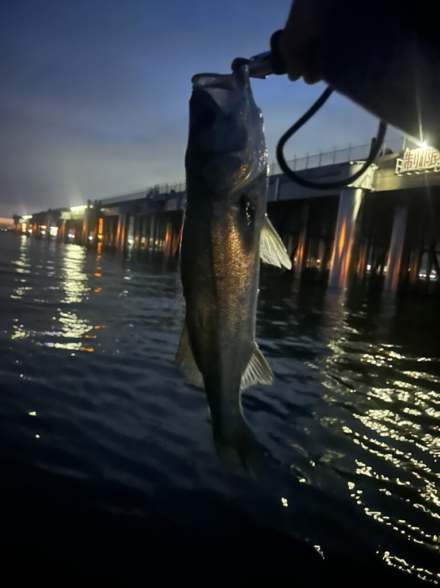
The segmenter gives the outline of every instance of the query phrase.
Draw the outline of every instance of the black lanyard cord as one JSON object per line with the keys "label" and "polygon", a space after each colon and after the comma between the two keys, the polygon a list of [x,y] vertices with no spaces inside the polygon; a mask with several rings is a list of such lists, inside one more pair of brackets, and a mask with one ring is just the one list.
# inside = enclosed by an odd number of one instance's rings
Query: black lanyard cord
{"label": "black lanyard cord", "polygon": [[286,144],[296,132],[314,116],[327,101],[333,92],[332,88],[328,87],[319,98],[305,114],[293,125],[292,125],[280,139],[277,145],[276,155],[279,166],[286,176],[294,182],[306,188],[324,190],[342,189],[353,183],[365,173],[378,156],[384,140],[387,128],[386,123],[380,122],[376,138],[372,139],[370,152],[367,159],[361,169],[351,176],[343,180],[321,183],[308,180],[300,176],[289,167],[284,156],[284,149]]}

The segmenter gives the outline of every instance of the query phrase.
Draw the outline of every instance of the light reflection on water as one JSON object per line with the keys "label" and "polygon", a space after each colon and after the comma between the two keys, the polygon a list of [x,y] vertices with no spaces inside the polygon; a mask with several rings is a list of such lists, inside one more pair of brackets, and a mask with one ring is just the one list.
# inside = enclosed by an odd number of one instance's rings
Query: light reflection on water
{"label": "light reflection on water", "polygon": [[[0,301],[7,310],[0,318],[1,347],[4,352],[0,373],[9,394],[0,412],[9,416],[0,438],[7,447],[38,442],[40,468],[51,473],[53,484],[64,477],[92,482],[100,479],[142,492],[136,508],[142,514],[149,500],[156,501],[156,491],[204,491],[236,504],[259,520],[276,525],[308,543],[324,557],[333,550],[349,558],[371,553],[383,565],[437,583],[440,527],[440,357],[437,343],[440,321],[435,302],[424,299],[381,300],[357,294],[348,296],[290,283],[286,277],[262,276],[256,335],[277,379],[273,388],[256,387],[244,395],[244,407],[252,427],[270,454],[271,475],[242,499],[243,483],[237,476],[221,470],[213,449],[204,395],[184,381],[173,364],[184,312],[177,268],[161,259],[147,265],[133,258],[129,262],[70,244],[64,246],[8,236],[13,239],[0,257]],[[114,510],[111,492],[102,493],[100,508]],[[281,511],[273,519],[270,505],[272,498]],[[259,491],[264,496],[263,507],[253,505]],[[134,509],[132,498],[116,508]],[[30,424],[21,424],[22,415],[33,417]],[[55,446],[60,456],[51,456]]]}
{"label": "light reflection on water", "polygon": [[[57,290],[63,293],[53,315],[40,331],[28,328],[18,318],[14,318],[11,340],[15,340],[31,338],[36,344],[51,348],[92,353],[95,351],[94,344],[98,338],[97,331],[106,326],[101,324],[94,325],[80,314],[81,304],[87,301],[91,295],[102,292],[102,288],[92,288],[89,284],[89,276],[84,270],[88,251],[77,245],[67,243],[63,255],[59,282],[55,285],[44,284],[42,289],[24,285],[15,287],[9,297],[14,300],[22,300],[26,295],[29,302],[44,304],[48,302],[44,292]],[[31,268],[30,255],[32,242],[25,237],[21,237],[19,259],[11,263],[17,266],[17,273],[22,273],[23,268]],[[43,274],[49,278],[53,277],[57,270],[53,260],[49,259],[45,265],[37,264],[38,270],[50,270]],[[101,244],[99,244],[98,251],[95,258],[96,264],[94,269],[100,269],[99,262],[101,255]],[[56,244],[51,242],[48,246],[49,251],[56,255]],[[61,305],[70,305],[64,310],[60,309]],[[26,284],[26,280],[20,278],[20,284]],[[34,299],[29,296],[33,290]],[[73,311],[72,305],[79,306]],[[95,272],[94,277],[102,277]],[[30,274],[30,269],[25,271]],[[40,271],[34,274],[39,275]]]}
{"label": "light reflection on water", "polygon": [[63,259],[62,278],[62,285],[65,295],[61,302],[68,304],[80,303],[87,298],[91,288],[88,284],[88,277],[84,271],[84,263],[86,256],[87,250],[77,245],[69,244],[66,247],[65,255]]}
{"label": "light reflection on water", "polygon": [[[440,442],[439,411],[434,409],[440,402],[439,357],[412,357],[401,352],[403,345],[361,341],[352,342],[363,334],[350,326],[352,314],[344,308],[346,300],[339,304],[337,323],[332,325],[333,334],[328,343],[329,355],[317,364],[323,376],[323,384],[330,392],[322,397],[330,404],[347,403],[352,409],[352,417],[361,423],[362,427],[342,425],[341,431],[357,448],[350,453],[360,456],[354,460],[356,467],[347,484],[352,501],[369,517],[401,537],[410,544],[421,545],[439,556],[440,536],[440,501],[439,497],[440,479],[439,454]],[[410,548],[397,551],[381,547],[377,552],[386,564],[423,580],[438,583],[440,576],[438,570],[428,569],[415,563]],[[401,369],[409,362],[434,365],[435,373]],[[385,320],[394,319],[399,310],[395,306],[393,314],[387,306]],[[402,500],[409,505],[403,518],[401,505]],[[378,507],[378,492],[390,500],[380,500],[382,508]],[[359,369],[364,363],[368,366],[367,370]],[[408,490],[400,493],[398,487],[404,487]],[[415,327],[424,330],[425,325],[420,324]],[[333,426],[338,429],[341,423],[337,422]],[[394,379],[397,373],[402,379]],[[402,552],[410,554],[403,558]]]}

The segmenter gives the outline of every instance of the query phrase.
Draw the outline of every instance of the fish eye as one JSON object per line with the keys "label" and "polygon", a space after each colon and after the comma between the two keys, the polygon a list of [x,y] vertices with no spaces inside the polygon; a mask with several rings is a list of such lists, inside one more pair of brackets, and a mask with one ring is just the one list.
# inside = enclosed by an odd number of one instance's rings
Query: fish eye
{"label": "fish eye", "polygon": [[247,196],[243,194],[240,198],[239,202],[240,210],[245,217],[248,227],[253,223],[255,215],[255,208]]}

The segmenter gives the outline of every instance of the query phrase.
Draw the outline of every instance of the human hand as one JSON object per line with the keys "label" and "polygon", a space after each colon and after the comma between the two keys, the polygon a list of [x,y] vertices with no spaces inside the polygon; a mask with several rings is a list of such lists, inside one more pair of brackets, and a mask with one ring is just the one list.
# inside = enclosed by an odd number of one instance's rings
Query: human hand
{"label": "human hand", "polygon": [[294,82],[303,76],[306,83],[311,84],[316,83],[322,80],[317,63],[317,45],[323,28],[324,14],[332,0],[294,0],[289,16],[280,40],[279,50],[285,62],[289,78]]}

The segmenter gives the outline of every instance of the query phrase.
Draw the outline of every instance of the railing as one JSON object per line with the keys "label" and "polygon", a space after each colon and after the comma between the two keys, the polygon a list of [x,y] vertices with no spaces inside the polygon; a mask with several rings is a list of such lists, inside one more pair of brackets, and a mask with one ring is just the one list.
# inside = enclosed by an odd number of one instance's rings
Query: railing
{"label": "railing", "polygon": [[[353,146],[349,145],[346,149],[338,149],[335,148],[331,151],[321,152],[311,155],[307,154],[300,158],[295,157],[287,162],[289,166],[295,171],[297,171],[344,163],[352,161],[362,161],[367,159],[371,148],[371,143],[359,146]],[[385,140],[381,152],[385,153],[389,150],[394,153],[398,153],[402,151],[403,138],[397,137],[389,140]],[[271,175],[277,175],[282,173],[278,164],[274,162],[270,165],[271,171]]]}
{"label": "railing", "polygon": [[[320,152],[311,155],[307,154],[299,158],[295,156],[287,162],[292,169],[297,171],[344,163],[352,161],[362,161],[367,159],[372,144],[365,144],[360,146],[349,146],[344,149],[338,149],[334,148],[332,151]],[[113,197],[102,200],[103,206],[129,201],[144,199],[149,195],[169,194],[171,191],[180,192],[185,191],[185,181],[160,184],[141,191],[120,196]],[[400,153],[402,150],[403,141],[402,137],[396,137],[385,141],[381,153]],[[273,162],[270,166],[270,175],[277,175],[282,173],[277,163]]]}
{"label": "railing", "polygon": [[145,199],[150,195],[154,196],[162,194],[168,194],[173,191],[177,193],[185,190],[185,181],[170,184],[166,183],[156,185],[147,189],[119,196],[107,198],[102,200],[102,204],[105,206],[110,205],[113,203],[119,203],[129,201]]}
{"label": "railing", "polygon": [[102,199],[101,201],[104,206],[110,205],[114,203],[120,203],[126,201],[137,200],[145,198],[149,190],[143,190],[134,193]]}

